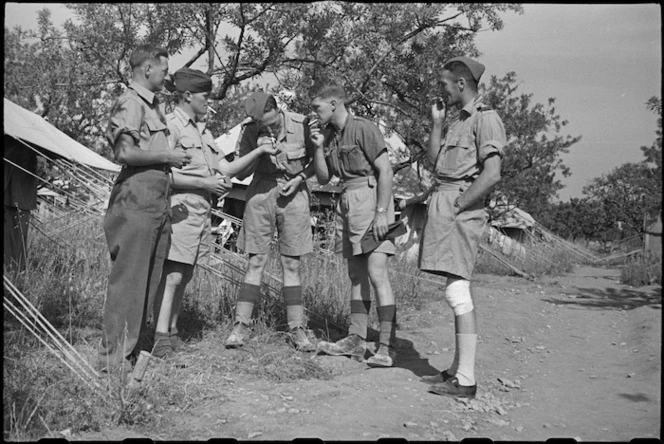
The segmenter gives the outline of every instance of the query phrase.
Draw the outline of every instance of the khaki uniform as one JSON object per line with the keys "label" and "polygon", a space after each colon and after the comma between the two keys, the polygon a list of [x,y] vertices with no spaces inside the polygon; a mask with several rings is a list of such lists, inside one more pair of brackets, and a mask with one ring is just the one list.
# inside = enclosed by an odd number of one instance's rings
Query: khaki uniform
{"label": "khaki uniform", "polygon": [[[349,113],[343,129],[338,133],[330,124],[323,130],[326,163],[331,174],[339,177],[342,182],[342,193],[335,208],[335,253],[342,253],[343,257],[348,258],[362,253],[360,241],[373,222],[375,215],[377,196],[377,183],[376,174],[372,163],[386,147],[383,136],[377,126],[367,119],[355,116]],[[384,240],[374,251],[393,255],[396,250],[393,240]],[[394,201],[390,198],[386,213],[389,223],[394,222]]]}
{"label": "khaki uniform", "polygon": [[[168,260],[192,265],[196,265],[200,261],[205,264],[209,258],[211,239],[211,227],[210,212],[215,195],[203,189],[179,189],[174,186],[172,192],[170,205],[172,214],[171,226],[172,230]],[[190,163],[182,167],[173,169],[173,174],[192,177],[207,177],[218,173],[218,163],[223,156],[217,147],[211,134],[206,128],[201,131],[195,121],[177,106],[173,113],[166,115],[167,125],[170,131],[169,144],[172,149],[183,149],[192,156]]]}
{"label": "khaki uniform", "polygon": [[[305,122],[306,117],[300,114],[283,111],[284,123],[281,134],[275,136],[275,143],[282,151],[276,156],[261,156],[255,169],[253,179],[247,190],[247,196],[243,222],[238,238],[237,245],[247,253],[256,254],[264,254],[269,252],[270,244],[276,226],[279,242],[279,250],[282,255],[299,256],[313,251],[313,242],[310,222],[309,199],[309,190],[304,180],[298,190],[289,196],[282,196],[279,191],[284,184],[302,172],[312,159],[314,148],[309,139],[309,130]],[[242,156],[262,145],[273,143],[271,136],[252,121],[244,128],[239,147],[239,155]]]}
{"label": "khaki uniform", "polygon": [[428,205],[427,216],[421,240],[419,267],[424,271],[436,272],[454,275],[469,280],[472,274],[482,235],[486,227],[488,216],[481,201],[463,211],[455,217],[454,202],[472,183],[480,174],[484,160],[490,155],[497,154],[503,157],[506,140],[505,130],[502,121],[496,112],[485,107],[481,101],[482,97],[478,96],[461,110],[459,120],[453,123],[441,143],[441,148],[435,165],[438,187],[432,194]]}
{"label": "khaki uniform", "polygon": [[[117,363],[137,352],[138,337],[144,333],[146,315],[151,312],[167,252],[170,238],[169,202],[170,180],[170,167],[166,165],[151,165],[147,166],[124,166],[117,178],[112,190],[106,215],[103,224],[111,259],[111,267],[104,309],[102,341],[97,354],[101,365]],[[142,150],[168,150],[168,130],[156,96],[150,91],[132,82],[126,92],[121,95],[113,105],[106,136],[112,147],[121,134],[129,134]]]}

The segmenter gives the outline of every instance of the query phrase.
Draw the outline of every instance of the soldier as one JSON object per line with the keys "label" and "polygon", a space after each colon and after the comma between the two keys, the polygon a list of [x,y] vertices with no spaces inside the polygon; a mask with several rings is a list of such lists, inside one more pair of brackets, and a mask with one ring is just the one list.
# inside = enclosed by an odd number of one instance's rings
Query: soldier
{"label": "soldier", "polygon": [[[396,358],[395,343],[396,306],[387,271],[387,258],[395,253],[395,244],[390,240],[384,240],[388,232],[388,224],[394,221],[394,206],[392,198],[393,174],[384,139],[378,127],[367,119],[352,115],[345,107],[345,90],[340,86],[331,82],[312,93],[312,108],[324,129],[312,123],[311,138],[316,148],[314,158],[315,170],[319,183],[326,184],[334,174],[342,180],[342,193],[336,207],[335,236],[335,252],[340,253],[346,258],[349,277],[351,281],[350,322],[348,336],[334,343],[322,341],[318,344],[318,350],[331,355],[346,355],[363,358],[365,353],[369,311],[371,304],[369,283],[373,286],[378,304],[377,311],[380,324],[379,346],[376,353],[366,361],[371,366],[392,366]],[[371,228],[376,247],[371,251],[362,250],[362,240]]]}
{"label": "soldier", "polygon": [[291,341],[298,351],[311,351],[315,349],[305,333],[305,320],[301,286],[300,257],[313,251],[313,241],[310,227],[309,192],[305,180],[313,175],[313,146],[310,141],[304,115],[278,109],[274,96],[259,91],[251,94],[244,102],[246,115],[254,119],[244,127],[239,148],[240,159],[265,145],[278,147],[278,154],[258,157],[246,168],[237,175],[241,178],[254,174],[252,181],[248,188],[242,227],[238,237],[237,246],[249,254],[249,261],[236,304],[234,329],[224,344],[229,348],[242,346],[249,333],[249,326],[254,305],[258,301],[262,276],[267,262],[274,230],[277,229],[283,276],[283,292]]}
{"label": "soldier", "polygon": [[118,98],[112,108],[106,136],[113,149],[116,160],[123,165],[113,187],[103,225],[111,258],[111,265],[103,319],[103,335],[98,354],[98,370],[107,371],[118,369],[128,372],[139,351],[138,340],[145,332],[146,316],[152,309],[170,239],[169,200],[171,167],[181,167],[191,161],[191,156],[183,151],[169,149],[167,127],[156,93],[162,90],[168,71],[168,53],[160,48],[141,46],[132,51],[129,62],[132,70],[132,79],[127,90]]}
{"label": "soldier", "polygon": [[[433,123],[427,154],[435,166],[438,184],[430,199],[425,226],[422,234],[419,267],[424,271],[447,277],[445,297],[455,316],[455,353],[451,366],[437,375],[424,377],[423,382],[433,384],[429,391],[436,394],[455,397],[474,398],[477,389],[474,372],[477,337],[476,316],[470,290],[470,281],[481,239],[488,217],[484,209],[484,198],[500,179],[501,162],[506,141],[504,126],[498,114],[483,104],[477,86],[484,69],[484,65],[466,57],[455,57],[444,64],[442,74],[443,98],[437,98],[431,109]],[[448,105],[460,110],[458,119],[449,126],[446,136],[441,135]]]}
{"label": "soldier", "polygon": [[275,149],[265,145],[246,156],[231,163],[225,160],[212,135],[203,122],[208,111],[208,98],[212,88],[212,77],[198,70],[183,67],[174,74],[174,91],[177,103],[174,112],[166,116],[169,132],[169,143],[172,149],[183,149],[192,156],[191,164],[173,170],[173,190],[171,198],[171,209],[173,213],[171,243],[155,305],[155,317],[157,322],[152,356],[165,357],[178,349],[177,322],[185,289],[192,277],[194,266],[198,263],[208,263],[211,241],[211,225],[210,214],[213,202],[220,196],[226,195],[232,186],[229,178],[255,157],[265,153],[274,155]]}

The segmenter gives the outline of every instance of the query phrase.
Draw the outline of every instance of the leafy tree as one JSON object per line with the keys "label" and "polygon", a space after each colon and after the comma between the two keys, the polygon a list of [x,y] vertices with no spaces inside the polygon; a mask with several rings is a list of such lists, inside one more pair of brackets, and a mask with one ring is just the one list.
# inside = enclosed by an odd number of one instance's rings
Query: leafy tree
{"label": "leafy tree", "polygon": [[638,163],[626,163],[599,177],[592,180],[590,184],[583,188],[583,193],[587,195],[589,200],[600,203],[606,213],[611,215],[613,224],[620,222],[629,229],[642,235],[647,222],[662,212],[662,135],[661,100],[653,96],[647,103],[648,108],[659,115],[656,141],[649,147],[641,147],[645,159]]}
{"label": "leafy tree", "polygon": [[[483,85],[485,102],[499,113],[503,120],[508,139],[502,169],[502,179],[495,191],[496,201],[509,205],[516,205],[528,212],[537,220],[543,221],[549,219],[547,215],[559,190],[564,188],[557,173],[567,178],[570,174],[569,168],[562,163],[561,155],[568,152],[570,147],[580,140],[580,136],[574,137],[561,135],[561,130],[568,122],[556,113],[554,105],[556,99],[550,98],[546,106],[540,103],[532,104],[532,94],[518,93],[518,84],[516,73],[510,72],[500,79],[493,75],[488,85]],[[495,211],[499,212],[505,209],[499,204]]]}
{"label": "leafy tree", "polygon": [[[167,48],[171,54],[190,52],[194,55],[183,66],[190,66],[202,59],[215,81],[214,98],[224,101],[214,122],[217,133],[243,118],[240,102],[256,81],[270,77],[276,79],[278,89],[289,89],[297,94],[292,106],[301,112],[308,109],[308,91],[314,81],[328,77],[339,78],[353,95],[349,103],[355,112],[383,121],[414,146],[422,145],[428,134],[429,94],[437,88],[437,70],[444,59],[461,54],[477,56],[473,38],[481,29],[500,30],[503,25],[500,15],[507,12],[523,13],[519,4],[377,4],[330,1],[310,3],[228,3],[156,4],[134,3],[67,4],[77,19],[67,21],[62,31],[53,27],[47,10],[40,12],[40,29],[35,33],[5,30],[5,50],[9,56],[5,61],[5,85],[11,99],[31,109],[40,109],[57,126],[87,145],[102,149],[106,114],[113,99],[129,81],[128,58],[133,47],[140,43],[153,43]],[[181,66],[171,66],[172,73]]]}

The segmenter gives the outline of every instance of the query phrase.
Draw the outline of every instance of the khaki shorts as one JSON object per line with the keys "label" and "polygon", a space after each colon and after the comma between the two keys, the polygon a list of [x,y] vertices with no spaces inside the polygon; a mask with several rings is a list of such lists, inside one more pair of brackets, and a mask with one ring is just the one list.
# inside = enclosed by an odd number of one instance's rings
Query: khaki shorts
{"label": "khaki shorts", "polygon": [[[354,179],[344,185],[344,190],[339,199],[336,206],[335,229],[335,253],[341,253],[346,258],[362,254],[361,245],[361,240],[363,236],[370,227],[375,217],[376,201],[377,197],[375,177],[371,176],[367,178]],[[385,240],[373,251],[392,255],[396,253],[396,248],[392,240]],[[387,210],[388,223],[393,223],[395,219],[393,202],[391,198]]]}
{"label": "khaki shorts", "polygon": [[280,187],[276,180],[261,177],[256,174],[247,190],[247,197],[242,226],[238,237],[237,246],[249,254],[265,254],[269,252],[275,229],[277,230],[279,250],[280,254],[287,256],[299,256],[313,252],[313,244],[312,231],[309,207],[309,193],[306,183],[300,184],[300,189],[292,195],[285,197],[279,194]]}
{"label": "khaki shorts", "polygon": [[426,220],[421,238],[419,264],[421,270],[435,273],[450,274],[469,280],[472,275],[482,236],[486,227],[488,216],[484,209],[482,200],[454,217],[454,210],[453,205],[456,198],[468,188],[469,183],[441,184],[438,190],[432,193],[428,206]]}
{"label": "khaki shorts", "polygon": [[190,193],[174,193],[171,197],[171,210],[172,214],[171,225],[172,230],[170,247],[167,260],[193,265],[199,263],[208,264],[212,239],[210,213],[210,203],[202,196]]}

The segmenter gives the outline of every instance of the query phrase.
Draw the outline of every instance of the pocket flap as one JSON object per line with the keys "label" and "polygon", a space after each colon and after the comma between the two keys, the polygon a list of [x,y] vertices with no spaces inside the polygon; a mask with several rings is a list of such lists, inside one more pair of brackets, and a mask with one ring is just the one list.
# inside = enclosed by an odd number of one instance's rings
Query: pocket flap
{"label": "pocket flap", "polygon": [[454,137],[449,140],[448,144],[449,146],[453,146],[465,148],[467,149],[472,147],[473,143],[472,137],[468,135],[460,135]]}
{"label": "pocket flap", "polygon": [[306,157],[306,148],[299,148],[301,149],[289,150],[286,152],[287,158],[290,160],[300,159]]}
{"label": "pocket flap", "polygon": [[167,128],[165,124],[158,119],[147,118],[146,117],[145,122],[151,132],[154,132],[163,131]]}

